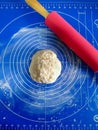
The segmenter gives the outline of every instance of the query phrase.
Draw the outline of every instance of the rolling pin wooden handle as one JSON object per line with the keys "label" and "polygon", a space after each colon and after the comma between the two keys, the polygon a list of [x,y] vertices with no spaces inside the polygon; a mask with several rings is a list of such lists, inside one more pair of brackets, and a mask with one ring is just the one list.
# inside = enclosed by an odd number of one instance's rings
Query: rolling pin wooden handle
{"label": "rolling pin wooden handle", "polygon": [[71,49],[90,67],[95,71],[93,72],[98,72],[98,50],[95,49],[82,35],[78,32],[65,20],[56,12],[51,12],[48,16],[45,21],[45,23],[59,38]]}

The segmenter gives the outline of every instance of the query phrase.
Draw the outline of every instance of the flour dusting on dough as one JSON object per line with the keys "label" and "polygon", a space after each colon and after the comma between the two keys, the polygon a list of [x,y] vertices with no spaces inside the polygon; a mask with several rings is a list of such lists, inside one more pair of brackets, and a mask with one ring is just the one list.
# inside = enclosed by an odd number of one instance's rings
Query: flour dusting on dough
{"label": "flour dusting on dough", "polygon": [[32,59],[29,70],[31,76],[33,80],[37,81],[35,82],[43,83],[47,83],[47,84],[55,82],[59,75],[60,75],[61,71],[61,63],[54,52],[50,50],[40,50],[42,51],[38,51],[32,58]]}

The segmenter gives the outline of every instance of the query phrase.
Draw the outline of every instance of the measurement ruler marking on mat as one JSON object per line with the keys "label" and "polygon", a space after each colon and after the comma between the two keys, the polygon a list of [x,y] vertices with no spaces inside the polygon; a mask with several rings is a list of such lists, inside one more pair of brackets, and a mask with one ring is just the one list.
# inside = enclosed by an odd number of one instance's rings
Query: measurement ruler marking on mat
{"label": "measurement ruler marking on mat", "polygon": [[97,130],[98,128],[98,124],[94,125],[90,124],[86,125],[87,124],[80,125],[82,124],[73,125],[75,124],[69,125],[65,124],[67,125],[59,125],[58,127],[55,125],[52,126],[48,124],[49,125],[44,126],[46,125],[40,125],[40,127],[37,123],[37,125],[24,125],[26,124],[21,125],[17,124],[17,125],[10,124],[12,125],[5,124],[7,125],[0,125],[0,129],[5,130],[10,130],[11,129],[18,130],[22,129],[23,130],[29,130],[27,129],[32,130],[44,130],[44,129],[48,130],[52,130],[52,129],[56,130],[60,129],[58,130],[66,130],[64,129],[69,130],[69,129],[73,130],[77,129],[80,130],[78,129],[87,130],[85,129],[92,130],[92,129]]}
{"label": "measurement ruler marking on mat", "polygon": [[[98,9],[98,3],[42,3],[43,6],[49,9],[50,8],[54,8],[59,9],[63,8],[74,9]],[[30,7],[26,5],[28,4],[24,3],[7,3],[1,2],[0,5],[0,9],[29,9]]]}

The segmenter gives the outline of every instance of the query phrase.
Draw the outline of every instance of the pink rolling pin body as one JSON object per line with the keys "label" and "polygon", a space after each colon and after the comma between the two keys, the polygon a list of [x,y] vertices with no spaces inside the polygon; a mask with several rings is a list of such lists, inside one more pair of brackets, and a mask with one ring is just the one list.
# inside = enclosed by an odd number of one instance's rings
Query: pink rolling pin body
{"label": "pink rolling pin body", "polygon": [[82,35],[78,32],[66,21],[57,13],[55,12],[51,12],[48,16],[45,21],[45,23],[59,38],[71,49],[90,67],[95,71],[93,72],[98,72],[98,50],[95,49]]}

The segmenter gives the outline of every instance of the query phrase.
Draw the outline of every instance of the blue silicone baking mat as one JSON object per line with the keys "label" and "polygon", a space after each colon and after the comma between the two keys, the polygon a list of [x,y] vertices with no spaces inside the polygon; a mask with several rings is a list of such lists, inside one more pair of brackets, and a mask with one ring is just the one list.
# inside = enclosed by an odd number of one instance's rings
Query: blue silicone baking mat
{"label": "blue silicone baking mat", "polygon": [[[8,0],[0,1],[0,130],[98,130],[98,79],[96,75],[93,71],[66,46],[45,26],[44,22],[44,18],[28,6],[27,6],[23,0],[12,1]],[[85,37],[94,47],[98,49],[98,1],[79,1],[53,0],[39,0],[45,8],[50,11],[55,10]],[[54,51],[57,55],[61,62],[62,66],[62,70],[61,74],[55,83],[46,85],[34,82],[31,78],[28,71],[32,56],[38,51],[45,49],[49,49]]]}

